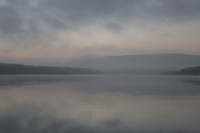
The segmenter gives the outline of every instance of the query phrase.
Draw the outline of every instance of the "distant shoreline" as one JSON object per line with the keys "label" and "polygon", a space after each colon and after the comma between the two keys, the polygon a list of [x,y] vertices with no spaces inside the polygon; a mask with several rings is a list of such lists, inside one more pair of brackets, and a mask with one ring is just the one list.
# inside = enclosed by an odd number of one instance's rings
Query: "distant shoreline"
{"label": "distant shoreline", "polygon": [[0,63],[0,75],[91,75],[102,74],[102,72],[94,69],[84,68],[66,67],[62,67],[44,66],[33,66],[29,65],[15,64],[10,64]]}
{"label": "distant shoreline", "polygon": [[180,71],[173,71],[165,73],[167,75],[184,75],[188,76],[186,75],[191,76],[200,76],[200,66],[196,67],[191,67],[179,70]]}

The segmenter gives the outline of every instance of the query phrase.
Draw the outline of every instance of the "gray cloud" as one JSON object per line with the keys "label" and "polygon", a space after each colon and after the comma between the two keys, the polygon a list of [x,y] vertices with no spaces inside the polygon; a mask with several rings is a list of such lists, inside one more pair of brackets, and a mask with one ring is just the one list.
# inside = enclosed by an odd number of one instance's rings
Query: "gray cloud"
{"label": "gray cloud", "polygon": [[[100,21],[119,20],[117,21],[128,19],[136,20],[139,19],[144,22],[146,18],[154,19],[175,21],[179,20],[182,21],[200,18],[200,4],[199,0],[194,0],[190,1],[186,0],[151,0],[153,1],[145,0],[127,0],[123,1],[119,0],[111,0],[107,1],[97,0],[66,0],[68,1],[62,0],[56,1],[52,0],[48,0],[36,1],[35,2],[22,0],[18,1],[12,0],[6,0],[7,4],[0,6],[0,32],[3,34],[18,34],[22,32],[27,33],[33,32],[33,33],[37,34],[46,30],[51,30],[55,31],[63,29],[78,29],[82,27],[87,26],[94,23],[99,23]],[[118,30],[121,29],[117,26],[112,24],[108,24],[107,29],[113,29]]]}
{"label": "gray cloud", "polygon": [[166,0],[158,1],[160,0],[155,0],[155,3],[150,6],[147,6],[149,7],[145,9],[145,13],[149,14],[152,19],[156,18],[157,19],[163,20],[163,21],[167,20],[171,22],[179,22],[190,21],[194,19],[199,19],[200,17],[200,1],[196,0],[191,1],[185,0],[175,0],[177,1],[171,0]]}
{"label": "gray cloud", "polygon": [[67,29],[67,28],[64,23],[60,21],[60,18],[57,18],[50,14],[53,14],[49,12],[52,10],[46,10],[41,7],[39,2],[36,1],[37,4],[35,5],[30,1],[22,0],[18,1],[10,0],[6,0],[7,5],[0,5],[0,31],[2,35],[2,36],[6,36],[10,37],[14,35],[14,36],[23,37],[34,37],[32,38],[38,37],[50,31],[53,32],[50,34],[55,34],[53,33],[57,31],[63,29]]}
{"label": "gray cloud", "polygon": [[105,25],[105,28],[113,32],[116,32],[117,33],[121,31],[122,29],[118,24],[114,23],[109,23]]}
{"label": "gray cloud", "polygon": [[13,34],[21,32],[21,28],[22,20],[21,16],[19,15],[17,10],[11,7],[0,7],[0,31],[4,34]]}
{"label": "gray cloud", "polygon": [[108,120],[103,122],[103,126],[104,124],[105,126],[110,128],[120,126],[122,124],[120,120],[118,119],[111,119],[113,120]]}
{"label": "gray cloud", "polygon": [[[197,26],[200,19],[200,4],[199,0],[194,0],[190,1],[186,0],[125,0],[64,0],[16,0],[4,0],[0,0],[0,34],[2,58],[6,60],[13,60],[13,56],[19,59],[26,56],[25,51],[32,53],[32,59],[40,59],[40,56],[45,56],[50,53],[49,59],[53,57],[61,59],[61,52],[63,59],[66,55],[69,58],[78,57],[80,53],[86,55],[87,51],[84,51],[84,48],[89,46],[93,50],[97,45],[106,44],[110,44],[116,47],[120,45],[124,44],[123,48],[125,49],[133,49],[139,47],[139,43],[143,44],[142,40],[148,40],[148,32],[153,36],[149,45],[157,44],[155,40],[161,41],[154,36],[167,33],[176,35],[176,31],[178,35],[180,31],[179,29],[186,29],[184,32],[188,31],[188,41],[192,35],[189,33],[198,34],[198,30],[194,31],[187,22],[194,22],[194,27]],[[128,51],[120,52],[123,50],[114,50],[110,48],[105,49],[107,52],[102,52],[98,49],[95,53],[97,56],[102,55],[108,55],[108,53],[112,52],[117,55],[122,53],[129,54],[133,52],[125,53]],[[138,45],[134,48],[130,46],[133,41],[133,45]],[[177,45],[182,45],[182,49],[184,44],[178,40],[180,43]],[[166,28],[169,25],[171,26],[167,32]],[[168,46],[169,52],[173,47]],[[10,54],[4,53],[6,51],[10,51]],[[189,52],[197,51],[197,48]],[[180,23],[182,23],[184,28],[181,27]],[[110,38],[105,39],[105,35]],[[148,30],[150,29],[155,29],[155,31]],[[125,33],[123,34],[115,34],[117,33]],[[194,42],[196,38],[191,40]],[[140,40],[140,35],[143,35]],[[134,36],[136,38],[132,40]]]}

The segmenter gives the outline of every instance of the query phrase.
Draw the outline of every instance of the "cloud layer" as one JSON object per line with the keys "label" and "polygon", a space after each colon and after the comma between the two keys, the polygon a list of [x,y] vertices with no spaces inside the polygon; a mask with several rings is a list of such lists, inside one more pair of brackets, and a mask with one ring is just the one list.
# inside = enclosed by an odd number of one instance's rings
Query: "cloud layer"
{"label": "cloud layer", "polygon": [[[3,53],[4,59],[14,59],[15,54],[21,60],[27,53],[19,56],[19,52],[26,51],[30,52],[32,50],[41,52],[32,52],[32,59],[38,59],[37,54],[44,59],[48,59],[41,53],[52,54],[50,58],[63,60],[66,56],[73,57],[84,55],[95,55],[95,54],[103,56],[110,54],[107,51],[102,54],[96,52],[103,46],[107,46],[111,45],[116,50],[109,49],[113,55],[136,53],[140,51],[149,52],[149,53],[158,51],[163,52],[164,50],[173,52],[173,49],[178,52],[193,53],[195,54],[198,52],[193,49],[182,48],[178,51],[178,48],[171,48],[171,46],[162,45],[167,47],[164,49],[160,48],[155,50],[148,49],[143,47],[149,45],[154,47],[162,42],[166,42],[166,37],[175,37],[169,40],[178,45],[177,47],[187,47],[188,44],[180,44],[182,43],[179,38],[187,36],[186,39],[190,41],[194,47],[198,47],[195,42],[198,42],[197,38],[189,36],[192,34],[199,34],[198,30],[195,31],[196,27],[199,27],[200,15],[200,4],[199,0],[188,1],[188,0],[150,0],[111,0],[107,1],[97,0],[60,0],[56,1],[52,0],[37,0],[33,1],[29,0],[0,0],[0,27],[1,51],[10,51],[10,56]],[[85,53],[83,49],[90,47],[94,52]],[[190,35],[180,35],[180,33],[188,33]],[[74,54],[69,51],[73,51],[80,54]],[[161,35],[160,40],[155,37],[159,37],[160,33]],[[56,53],[62,53],[57,57]],[[148,40],[148,44],[143,40]]]}
{"label": "cloud layer", "polygon": [[[184,0],[150,0],[152,1],[144,0],[127,0],[123,1],[117,0],[104,1],[100,0],[83,0],[85,1],[77,0],[66,0],[68,1],[61,0],[57,1],[51,0],[33,1],[35,2],[24,0],[17,1],[11,0],[6,0],[1,3],[0,10],[1,10],[0,17],[0,30],[2,34],[17,34],[23,32],[30,32],[35,33],[41,32],[44,30],[70,30],[82,28],[89,25],[99,23],[104,21],[107,22],[114,20],[121,21],[126,21],[126,18],[130,20],[135,21],[139,19],[143,20],[147,19],[156,19],[162,21],[170,21],[175,22],[196,20],[200,19],[200,2],[197,0],[190,1]],[[105,27],[110,28],[110,27],[119,29],[116,23],[107,23]]]}

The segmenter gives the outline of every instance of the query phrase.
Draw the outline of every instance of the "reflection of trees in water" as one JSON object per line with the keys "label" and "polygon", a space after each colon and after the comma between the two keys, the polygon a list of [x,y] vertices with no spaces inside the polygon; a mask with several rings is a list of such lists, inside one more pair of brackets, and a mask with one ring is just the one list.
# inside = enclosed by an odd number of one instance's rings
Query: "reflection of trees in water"
{"label": "reflection of trees in water", "polygon": [[69,75],[20,75],[2,75],[4,76],[0,76],[0,87],[3,86],[13,86],[29,85],[33,85],[38,84],[36,85],[43,84],[48,84],[63,83],[76,82],[87,81],[91,81],[95,80],[95,77],[91,75],[85,75],[85,76],[83,79],[81,76]]}
{"label": "reflection of trees in water", "polygon": [[196,77],[192,78],[184,78],[183,77],[182,82],[190,84],[192,84],[200,86],[200,77]]}

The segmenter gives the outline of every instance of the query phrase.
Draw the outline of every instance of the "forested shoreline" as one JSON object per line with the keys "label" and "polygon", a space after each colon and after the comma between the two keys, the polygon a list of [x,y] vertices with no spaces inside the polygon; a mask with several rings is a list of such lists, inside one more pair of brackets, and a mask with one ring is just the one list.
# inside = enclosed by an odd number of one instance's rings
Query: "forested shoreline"
{"label": "forested shoreline", "polygon": [[191,67],[187,68],[177,71],[168,72],[167,74],[174,75],[200,75],[200,66],[196,67]]}
{"label": "forested shoreline", "polygon": [[44,66],[36,66],[28,65],[16,64],[12,64],[0,63],[0,75],[71,75],[94,74],[101,74],[101,72],[97,70],[85,68],[80,68],[66,67],[62,67]]}

